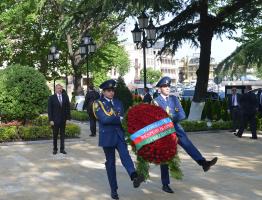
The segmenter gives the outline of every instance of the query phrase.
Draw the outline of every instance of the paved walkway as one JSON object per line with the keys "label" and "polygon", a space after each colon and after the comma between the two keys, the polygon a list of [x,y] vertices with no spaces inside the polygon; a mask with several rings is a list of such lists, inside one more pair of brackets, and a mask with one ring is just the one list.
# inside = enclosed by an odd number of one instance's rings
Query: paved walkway
{"label": "paved walkway", "polygon": [[[90,139],[87,124],[81,124],[82,131],[81,138],[68,140],[66,142],[66,149],[68,153],[66,156],[60,154],[52,156],[52,141],[0,144],[0,200],[110,200],[109,188],[104,165],[104,156],[102,151],[97,145],[97,137]],[[184,177],[182,181],[172,180],[171,187],[175,190],[175,194],[169,194],[162,192],[158,166],[151,165],[151,179],[142,185],[139,189],[134,189],[130,180],[118,158],[117,163],[117,171],[119,187],[119,193],[120,199],[127,200],[156,200],[227,200],[255,200],[262,199],[262,136],[257,141],[249,139],[247,134],[241,139],[237,138],[228,132],[218,131],[220,132],[190,133],[188,134],[194,143],[207,158],[218,156],[219,160],[216,166],[206,173],[180,148],[179,151],[182,162],[182,168],[184,173]]]}

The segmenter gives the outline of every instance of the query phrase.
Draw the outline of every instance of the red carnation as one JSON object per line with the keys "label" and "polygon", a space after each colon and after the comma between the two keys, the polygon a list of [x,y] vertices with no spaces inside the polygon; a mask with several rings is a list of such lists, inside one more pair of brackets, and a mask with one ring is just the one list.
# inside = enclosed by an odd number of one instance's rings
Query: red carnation
{"label": "red carnation", "polygon": [[[176,154],[177,150],[177,141],[175,132],[144,146],[138,150],[137,154],[143,158],[143,159],[156,164],[166,163],[168,161],[173,159]],[[168,114],[161,108],[157,106],[148,104],[140,104],[133,107],[128,111],[127,118],[127,125],[129,134],[133,135],[132,134],[148,125],[160,120],[168,117]],[[133,141],[131,144],[134,145]]]}

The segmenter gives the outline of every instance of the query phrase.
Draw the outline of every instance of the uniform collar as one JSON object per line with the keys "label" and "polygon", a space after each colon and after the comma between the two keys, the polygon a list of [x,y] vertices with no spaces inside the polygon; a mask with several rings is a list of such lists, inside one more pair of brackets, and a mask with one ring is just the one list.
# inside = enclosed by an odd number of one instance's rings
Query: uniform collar
{"label": "uniform collar", "polygon": [[168,96],[169,99],[169,95],[167,96],[166,96],[161,93],[160,94],[160,95],[165,101]]}
{"label": "uniform collar", "polygon": [[113,103],[113,99],[110,99],[106,97],[104,97],[105,100],[109,102],[112,101]]}

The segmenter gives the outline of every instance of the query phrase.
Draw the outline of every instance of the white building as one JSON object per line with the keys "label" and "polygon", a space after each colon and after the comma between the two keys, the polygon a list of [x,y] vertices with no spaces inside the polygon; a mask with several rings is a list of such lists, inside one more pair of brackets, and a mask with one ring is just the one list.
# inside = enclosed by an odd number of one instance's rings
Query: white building
{"label": "white building", "polygon": [[[163,45],[163,42],[158,42],[151,48],[147,48],[146,51],[146,68],[154,68],[152,69],[161,71],[163,76],[168,76],[172,79],[172,83],[174,84],[178,82],[179,67],[179,63],[177,59],[176,59],[171,55],[167,55],[167,54],[159,56],[158,53],[161,49]],[[143,80],[143,77],[140,77],[140,73],[143,68],[143,50],[141,49],[137,49],[136,45],[133,43],[127,43],[123,45],[129,56],[130,64],[130,68],[128,72],[124,77],[126,84],[133,83],[139,80]],[[111,78],[117,78],[119,74],[114,69],[109,72],[109,76],[111,76]]]}

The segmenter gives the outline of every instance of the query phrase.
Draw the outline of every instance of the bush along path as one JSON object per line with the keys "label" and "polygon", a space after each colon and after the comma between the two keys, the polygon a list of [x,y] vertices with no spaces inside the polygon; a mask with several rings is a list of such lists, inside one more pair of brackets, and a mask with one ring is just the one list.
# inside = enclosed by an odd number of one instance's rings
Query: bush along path
{"label": "bush along path", "polygon": [[[33,120],[28,124],[24,126],[17,122],[13,122],[5,124],[0,124],[0,142],[22,141],[35,140],[52,139],[52,129],[50,125],[49,124],[47,116],[41,116]],[[79,126],[75,124],[70,123],[66,125],[65,134],[66,138],[76,138],[80,136],[81,130]]]}

